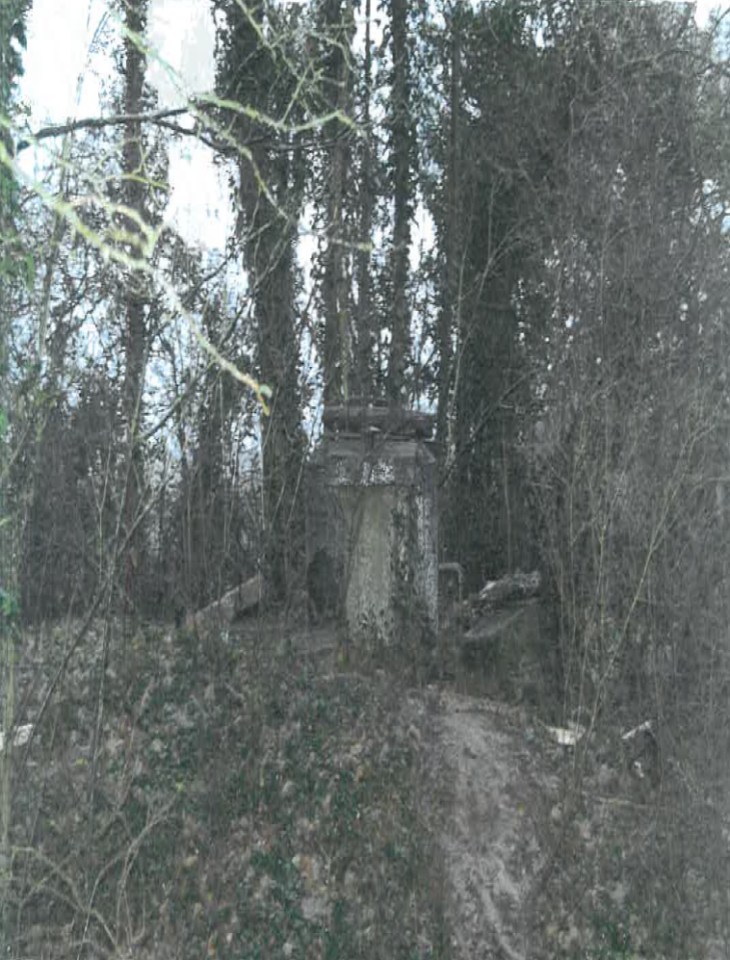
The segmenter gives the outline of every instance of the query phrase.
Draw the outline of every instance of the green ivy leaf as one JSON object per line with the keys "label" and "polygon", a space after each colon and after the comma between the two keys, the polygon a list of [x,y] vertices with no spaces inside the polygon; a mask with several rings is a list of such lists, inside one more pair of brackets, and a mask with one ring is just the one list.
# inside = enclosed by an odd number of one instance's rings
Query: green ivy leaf
{"label": "green ivy leaf", "polygon": [[23,279],[27,288],[30,289],[33,285],[35,278],[35,260],[32,253],[28,252],[25,256],[24,261],[24,266],[25,270]]}
{"label": "green ivy leaf", "polygon": [[12,620],[17,616],[18,610],[18,605],[16,597],[12,594],[0,588],[0,614],[7,620]]}

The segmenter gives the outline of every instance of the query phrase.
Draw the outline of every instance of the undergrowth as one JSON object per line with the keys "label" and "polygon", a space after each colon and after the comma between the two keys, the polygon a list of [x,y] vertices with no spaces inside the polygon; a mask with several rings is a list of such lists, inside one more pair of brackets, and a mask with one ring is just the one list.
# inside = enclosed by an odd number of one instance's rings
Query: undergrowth
{"label": "undergrowth", "polygon": [[[280,640],[279,625],[272,623],[205,639],[157,628],[141,631],[124,645],[112,635],[105,667],[101,627],[70,660],[27,750],[17,754],[10,941],[15,956],[74,957],[216,957],[240,960],[275,957],[410,960],[448,956],[443,883],[421,795],[419,737],[408,717],[408,692],[383,675],[345,674],[302,655]],[[71,638],[59,629],[25,638],[24,719],[36,716]]]}

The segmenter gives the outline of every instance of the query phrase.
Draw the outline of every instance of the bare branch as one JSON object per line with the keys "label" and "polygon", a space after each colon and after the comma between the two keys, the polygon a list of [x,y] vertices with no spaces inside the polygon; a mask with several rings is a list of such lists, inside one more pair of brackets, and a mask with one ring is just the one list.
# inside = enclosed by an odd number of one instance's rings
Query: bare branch
{"label": "bare branch", "polygon": [[[301,142],[296,145],[273,143],[267,135],[252,138],[241,144],[235,146],[226,140],[215,138],[205,134],[201,128],[201,122],[206,120],[205,115],[197,115],[191,106],[187,106],[136,114],[117,114],[107,117],[88,117],[42,128],[17,143],[15,150],[16,155],[41,140],[64,136],[78,130],[98,130],[113,126],[118,126],[133,122],[148,123],[162,127],[180,135],[193,137],[219,153],[234,154],[238,146],[250,146],[260,143],[266,144],[268,148],[277,152],[290,152],[294,149],[307,148],[306,142]],[[186,127],[172,121],[172,119],[187,114],[195,117],[196,122],[193,127]]]}
{"label": "bare branch", "polygon": [[[116,114],[109,117],[91,117],[70,121],[66,123],[45,127],[31,135],[31,139],[22,141],[17,145],[16,153],[27,148],[32,144],[41,140],[65,135],[80,129],[100,129],[110,126],[122,125],[130,122],[155,123],[177,116],[190,113],[190,108],[187,106],[176,108],[159,110],[147,113],[133,114]],[[191,132],[181,128],[180,132]]]}

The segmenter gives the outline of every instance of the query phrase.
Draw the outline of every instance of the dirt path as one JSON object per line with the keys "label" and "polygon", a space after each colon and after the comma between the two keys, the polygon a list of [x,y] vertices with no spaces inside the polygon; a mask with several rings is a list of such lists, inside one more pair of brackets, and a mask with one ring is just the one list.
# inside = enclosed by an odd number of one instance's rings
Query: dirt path
{"label": "dirt path", "polygon": [[517,710],[503,705],[446,691],[433,718],[431,762],[451,778],[447,791],[450,796],[441,839],[447,877],[453,900],[452,914],[456,955],[462,960],[501,958],[508,960],[529,960],[540,952],[537,944],[531,943],[535,927],[532,906],[536,889],[548,854],[539,840],[549,834],[545,827],[558,789],[558,780],[539,763],[539,752],[529,748],[531,731]]}

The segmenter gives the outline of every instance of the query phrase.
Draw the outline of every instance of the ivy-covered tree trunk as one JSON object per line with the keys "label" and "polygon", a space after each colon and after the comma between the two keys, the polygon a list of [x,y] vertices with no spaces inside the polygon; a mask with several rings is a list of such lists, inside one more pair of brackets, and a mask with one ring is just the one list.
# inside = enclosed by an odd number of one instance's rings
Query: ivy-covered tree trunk
{"label": "ivy-covered tree trunk", "polygon": [[392,81],[389,124],[391,137],[393,202],[394,206],[391,260],[392,278],[392,311],[391,330],[392,336],[388,368],[387,391],[390,402],[398,405],[404,401],[405,375],[410,336],[410,314],[408,298],[409,264],[413,202],[413,167],[414,141],[410,97],[411,85],[408,38],[408,0],[390,0],[391,23]]}
{"label": "ivy-covered tree trunk", "polygon": [[457,5],[451,19],[449,90],[449,120],[445,178],[445,209],[442,216],[441,240],[443,263],[441,282],[441,302],[436,331],[439,361],[437,381],[437,415],[436,420],[440,473],[443,478],[453,455],[453,355],[452,340],[461,322],[460,297],[460,262],[462,253],[459,238],[461,232],[460,175],[460,128],[461,56],[459,10]]}
{"label": "ivy-covered tree trunk", "polygon": [[375,203],[376,199],[373,181],[373,160],[372,153],[373,133],[371,119],[372,71],[371,0],[365,0],[365,29],[361,87],[361,124],[362,136],[359,140],[360,162],[359,190],[357,216],[358,232],[358,244],[355,263],[355,274],[357,297],[355,324],[357,339],[357,376],[358,392],[365,403],[371,398],[373,387],[373,330],[372,259],[370,249],[372,238]]}
{"label": "ivy-covered tree trunk", "polygon": [[[239,153],[240,237],[253,298],[259,377],[271,390],[270,413],[261,419],[264,542],[262,560],[267,592],[272,600],[285,599],[303,554],[304,519],[301,501],[301,478],[304,450],[301,425],[300,366],[300,341],[295,321],[297,276],[295,246],[303,192],[304,168],[297,134],[290,129],[304,115],[303,93],[296,65],[301,12],[294,8],[283,11],[268,3],[245,11],[237,4],[220,4],[227,17],[220,38],[219,86],[224,97],[244,104],[250,116],[235,114],[234,129],[241,143],[251,144]],[[279,39],[277,46],[267,46],[260,41],[270,28]]]}
{"label": "ivy-covered tree trunk", "polygon": [[[325,402],[340,402],[347,399],[349,393],[350,343],[350,292],[347,274],[347,251],[344,240],[345,206],[350,168],[349,133],[338,118],[325,125],[324,134],[327,147],[326,228],[327,232],[322,285],[322,298],[324,313],[324,386]],[[351,56],[351,42],[354,26],[351,3],[342,4],[341,0],[329,0],[324,6],[326,48],[324,62],[325,94],[330,110],[346,115],[349,109],[352,79]]]}
{"label": "ivy-covered tree trunk", "polygon": [[11,454],[8,448],[8,410],[11,404],[8,376],[8,339],[11,334],[13,289],[24,277],[22,245],[18,230],[17,184],[9,165],[14,155],[13,137],[8,125],[14,111],[15,84],[22,73],[21,51],[25,48],[25,20],[31,4],[26,0],[0,0],[0,705],[0,731],[5,745],[0,754],[0,956],[10,951],[10,909],[9,896],[13,866],[11,846],[13,737],[15,720],[15,656],[16,652],[15,619],[17,609],[19,520],[13,513],[8,497],[7,484]]}
{"label": "ivy-covered tree trunk", "polygon": [[522,409],[526,380],[518,312],[522,279],[531,268],[527,220],[533,213],[528,196],[538,180],[539,143],[525,120],[527,103],[536,100],[539,85],[529,83],[539,56],[521,4],[455,5],[448,16],[440,46],[442,71],[449,78],[445,96],[440,102],[441,121],[434,137],[434,155],[441,173],[434,177],[429,195],[439,243],[439,311],[434,328],[438,360],[436,382],[437,426],[445,494],[441,525],[446,553],[463,564],[472,588],[514,564],[527,562],[516,548],[515,517],[526,518],[511,443],[518,434],[516,412]]}
{"label": "ivy-covered tree trunk", "polygon": [[[139,439],[147,344],[146,314],[147,304],[146,279],[141,271],[129,270],[124,297],[125,329],[125,372],[123,392],[123,408],[126,454],[126,475],[124,479],[124,533],[126,546],[124,562],[124,596],[126,609],[131,609],[135,602],[143,539],[135,529],[141,504],[144,468],[143,453]],[[131,118],[142,113],[146,63],[141,43],[147,20],[147,0],[127,0],[124,6],[125,26],[129,32],[124,39],[124,114]],[[147,219],[145,176],[141,121],[129,118],[124,124],[123,175],[123,203],[143,219]],[[133,220],[127,219],[126,228],[133,236],[139,232]]]}
{"label": "ivy-covered tree trunk", "polygon": [[291,161],[283,150],[271,161],[262,147],[254,150],[258,172],[266,186],[268,199],[249,162],[241,164],[241,205],[246,217],[245,259],[254,289],[258,361],[261,379],[272,389],[270,413],[261,420],[264,543],[262,559],[269,598],[281,601],[286,595],[302,551],[303,518],[300,502],[302,457],[299,342],[295,329],[295,222],[284,213],[291,188]]}
{"label": "ivy-covered tree trunk", "polygon": [[16,223],[18,186],[10,168],[15,152],[14,140],[9,124],[14,111],[14,97],[17,80],[23,74],[21,54],[26,42],[25,23],[31,0],[1,0],[0,5],[0,151],[0,251],[0,413],[8,399],[5,390],[8,324],[11,314],[8,298],[11,284],[28,275]]}
{"label": "ivy-covered tree trunk", "polygon": [[[259,195],[256,211],[249,209],[250,222],[254,235],[258,234],[261,226],[269,235],[268,242],[250,243],[246,258],[257,289],[255,301],[260,378],[272,388],[271,415],[262,419],[262,447],[264,548],[263,563],[268,591],[272,600],[284,600],[296,574],[302,554],[304,526],[301,502],[301,475],[304,447],[301,429],[300,368],[299,341],[295,331],[294,260],[294,240],[295,224],[287,221],[276,225],[274,229],[268,219],[272,213]],[[277,198],[284,199],[289,185],[288,162],[281,157],[277,181],[268,178]],[[262,223],[267,220],[268,230]]]}

